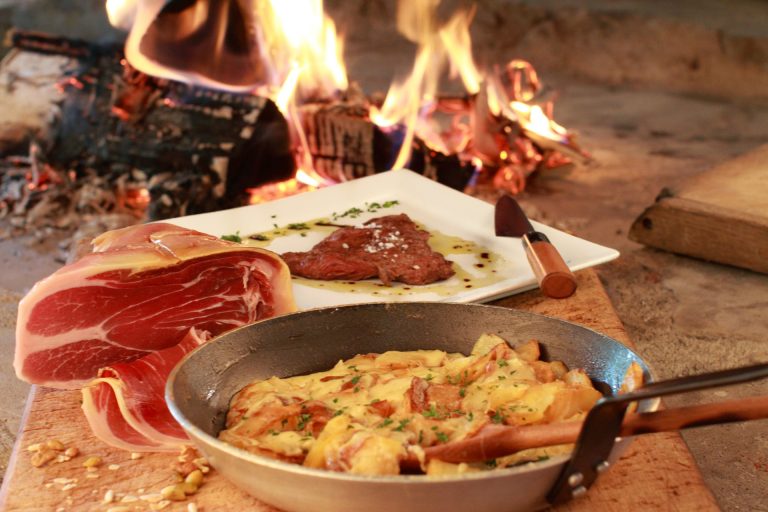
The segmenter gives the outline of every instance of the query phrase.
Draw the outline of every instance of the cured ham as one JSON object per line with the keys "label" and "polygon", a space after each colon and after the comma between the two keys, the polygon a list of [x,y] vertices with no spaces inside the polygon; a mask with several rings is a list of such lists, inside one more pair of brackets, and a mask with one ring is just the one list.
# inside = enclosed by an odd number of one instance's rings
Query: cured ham
{"label": "cured ham", "polygon": [[93,433],[103,441],[113,446],[132,451],[178,451],[179,446],[190,442],[182,428],[172,417],[164,401],[164,390],[167,378],[178,361],[209,338],[209,333],[192,328],[180,343],[172,347],[158,351],[129,363],[120,363],[100,369],[98,377],[84,387],[82,408]]}
{"label": "cured ham", "polygon": [[94,240],[94,251],[36,284],[20,303],[17,324],[14,366],[18,377],[28,382],[61,388],[76,388],[95,378],[102,368],[141,359],[153,353],[178,345],[193,327],[214,336],[257,320],[295,310],[288,267],[277,255],[268,251],[221,240],[215,237],[166,223],[157,223],[131,227],[106,233]]}

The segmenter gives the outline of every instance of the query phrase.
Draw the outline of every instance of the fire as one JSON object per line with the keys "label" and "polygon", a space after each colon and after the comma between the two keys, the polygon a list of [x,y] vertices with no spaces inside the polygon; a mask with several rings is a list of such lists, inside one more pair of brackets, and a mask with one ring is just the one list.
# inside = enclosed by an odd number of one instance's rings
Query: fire
{"label": "fire", "polygon": [[[344,45],[333,21],[324,12],[322,0],[200,0],[183,2],[163,0],[105,0],[109,18],[115,26],[131,29],[126,44],[126,56],[131,65],[147,74],[232,91],[246,91],[267,96],[275,102],[288,123],[298,172],[293,179],[252,191],[252,203],[328,185],[333,181],[316,172],[299,107],[308,102],[336,102],[350,89],[343,57]],[[501,68],[481,71],[473,57],[470,29],[476,7],[457,9],[445,22],[438,21],[437,10],[441,0],[399,0],[397,11],[397,29],[418,47],[410,74],[393,82],[383,102],[376,105],[366,104],[368,119],[383,133],[401,141],[393,167],[408,167],[417,139],[432,151],[446,155],[455,155],[474,171],[472,187],[480,176],[493,176],[496,187],[515,193],[523,189],[526,177],[540,166],[563,164],[571,157],[587,157],[567,130],[552,119],[552,103],[540,100],[542,87],[534,68],[523,60],[513,60]],[[440,85],[446,74],[462,82],[466,95],[452,98],[440,96]]]}

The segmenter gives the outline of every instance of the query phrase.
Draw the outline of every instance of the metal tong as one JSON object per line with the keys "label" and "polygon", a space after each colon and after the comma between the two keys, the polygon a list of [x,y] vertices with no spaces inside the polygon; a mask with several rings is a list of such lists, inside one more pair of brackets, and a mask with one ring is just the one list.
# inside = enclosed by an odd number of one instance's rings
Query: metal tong
{"label": "metal tong", "polygon": [[[687,421],[678,414],[670,414],[679,409],[673,409],[635,415],[665,415],[670,419],[664,427],[644,430],[641,426],[629,432],[623,432],[623,425],[628,406],[633,402],[670,395],[748,382],[768,377],[768,363],[755,365],[649,383],[637,391],[603,398],[590,410],[584,422],[571,457],[547,497],[550,503],[557,504],[585,494],[600,474],[609,468],[608,458],[617,436],[691,428],[700,426],[742,421],[768,417],[768,410],[765,406],[765,397],[701,405],[687,408],[698,413],[690,415],[696,419]],[[729,405],[736,404],[756,404],[735,410]]]}

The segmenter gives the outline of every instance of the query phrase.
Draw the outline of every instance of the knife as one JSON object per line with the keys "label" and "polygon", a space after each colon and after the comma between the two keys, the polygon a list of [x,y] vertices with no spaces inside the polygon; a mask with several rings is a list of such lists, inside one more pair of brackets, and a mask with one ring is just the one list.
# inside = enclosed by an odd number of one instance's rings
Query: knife
{"label": "knife", "polygon": [[575,277],[568,267],[555,247],[543,233],[536,231],[519,205],[511,196],[504,195],[497,201],[495,209],[495,228],[496,236],[511,237],[521,237],[524,249],[528,260],[544,295],[554,298],[566,298],[573,294],[577,285]]}

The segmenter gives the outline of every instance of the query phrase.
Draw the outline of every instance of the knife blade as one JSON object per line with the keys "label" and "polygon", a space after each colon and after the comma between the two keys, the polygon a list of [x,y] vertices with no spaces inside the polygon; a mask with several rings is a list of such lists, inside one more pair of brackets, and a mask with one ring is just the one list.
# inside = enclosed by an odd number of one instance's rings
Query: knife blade
{"label": "knife blade", "polygon": [[518,237],[522,239],[522,243],[528,260],[535,275],[540,288],[546,296],[554,298],[566,298],[573,294],[577,286],[576,279],[555,247],[543,233],[536,231],[515,199],[505,194],[497,202],[495,208],[495,228],[496,236],[511,237]]}

